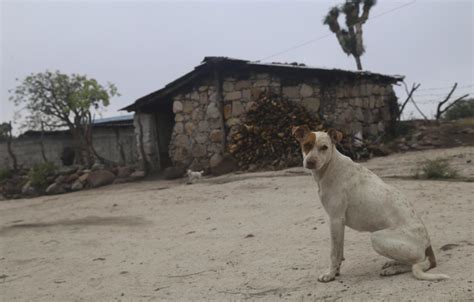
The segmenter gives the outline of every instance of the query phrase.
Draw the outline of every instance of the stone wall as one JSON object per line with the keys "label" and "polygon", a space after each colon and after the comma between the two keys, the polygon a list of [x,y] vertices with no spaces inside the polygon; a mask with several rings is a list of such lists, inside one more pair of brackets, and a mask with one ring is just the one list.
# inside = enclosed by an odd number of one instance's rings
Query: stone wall
{"label": "stone wall", "polygon": [[210,162],[215,163],[219,162],[222,157],[222,130],[221,110],[219,106],[217,89],[213,86],[211,81],[205,81],[202,84],[191,89],[188,93],[176,95],[173,99],[173,111],[175,114],[175,124],[171,139],[169,150],[171,158],[174,164],[188,166],[196,170],[206,168],[210,166]]}
{"label": "stone wall", "polygon": [[224,114],[227,127],[231,128],[241,123],[245,116],[245,112],[253,105],[260,91],[271,91],[302,105],[309,111],[319,116],[330,124],[350,135],[356,135],[360,138],[376,137],[385,133],[387,127],[394,118],[391,112],[391,106],[396,105],[397,99],[390,84],[379,84],[361,80],[354,82],[331,84],[323,83],[315,79],[308,79],[302,82],[262,73],[258,74],[253,73],[245,80],[237,80],[231,77],[226,77],[223,84],[224,102]]}
{"label": "stone wall", "polygon": [[[253,106],[262,91],[270,91],[301,104],[312,112],[347,134],[363,138],[376,137],[384,134],[390,122],[395,119],[390,108],[396,105],[396,97],[390,84],[380,84],[366,80],[358,80],[350,82],[322,82],[315,78],[291,78],[281,74],[277,75],[266,73],[248,72],[237,76],[223,74],[220,89],[216,88],[214,79],[206,79],[192,87],[181,89],[182,92],[172,97],[175,122],[170,144],[169,151],[173,164],[186,166],[196,170],[211,167],[219,163],[223,155],[222,141],[231,132],[232,128],[242,123],[249,108]],[[153,135],[147,136],[148,145],[153,145]],[[157,152],[152,146],[149,157],[152,161],[152,153]],[[221,126],[225,122],[225,129]]]}
{"label": "stone wall", "polygon": [[[121,164],[124,157],[126,164],[132,164],[137,162],[137,150],[135,146],[134,130],[131,128],[98,128],[94,129],[93,136],[94,147],[100,156]],[[12,143],[12,148],[16,156],[19,164],[25,167],[30,167],[37,163],[42,163],[43,159],[41,154],[40,137],[23,137],[14,140]],[[58,166],[62,166],[61,155],[64,148],[68,147],[73,148],[73,139],[68,133],[60,134],[46,135],[44,139],[44,147],[47,160],[53,162]],[[0,167],[11,167],[11,159],[8,153],[6,142],[0,142]]]}

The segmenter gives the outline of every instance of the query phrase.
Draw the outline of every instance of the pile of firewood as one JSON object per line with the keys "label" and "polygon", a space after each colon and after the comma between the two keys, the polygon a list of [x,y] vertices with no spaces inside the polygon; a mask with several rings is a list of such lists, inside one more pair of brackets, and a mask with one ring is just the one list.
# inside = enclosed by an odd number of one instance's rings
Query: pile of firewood
{"label": "pile of firewood", "polygon": [[309,112],[301,105],[289,100],[279,98],[278,96],[266,93],[261,95],[253,107],[247,113],[246,118],[241,125],[234,128],[230,134],[231,140],[229,146],[229,151],[237,161],[239,166],[243,170],[251,170],[272,167],[276,169],[281,169],[290,166],[301,164],[301,153],[299,145],[292,134],[292,126],[307,124],[313,130],[321,129],[323,125],[319,118]]}

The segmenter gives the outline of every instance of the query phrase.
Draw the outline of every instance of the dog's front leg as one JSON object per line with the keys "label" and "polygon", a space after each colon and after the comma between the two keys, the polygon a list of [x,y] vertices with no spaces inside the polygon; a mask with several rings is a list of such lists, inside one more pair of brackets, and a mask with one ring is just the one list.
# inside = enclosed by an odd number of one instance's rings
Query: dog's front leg
{"label": "dog's front leg", "polygon": [[331,218],[330,221],[331,250],[331,266],[327,272],[319,276],[318,281],[323,282],[328,282],[334,280],[336,275],[338,275],[343,257],[344,233],[345,223],[344,218]]}

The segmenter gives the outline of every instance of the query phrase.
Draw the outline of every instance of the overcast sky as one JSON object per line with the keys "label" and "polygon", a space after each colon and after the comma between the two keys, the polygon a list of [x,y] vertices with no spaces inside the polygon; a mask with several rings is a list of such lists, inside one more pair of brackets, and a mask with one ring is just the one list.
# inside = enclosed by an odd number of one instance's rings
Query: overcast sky
{"label": "overcast sky", "polygon": [[[12,119],[15,108],[8,100],[8,90],[16,86],[15,78],[21,79],[31,73],[57,69],[62,72],[86,74],[104,84],[109,81],[116,84],[122,96],[113,99],[104,117],[125,114],[117,111],[142,96],[158,89],[187,72],[200,63],[205,56],[227,56],[251,60],[259,60],[310,40],[316,41],[264,61],[302,62],[312,66],[355,70],[355,61],[343,53],[333,35],[318,40],[330,31],[322,23],[322,19],[332,5],[344,1],[222,1],[119,1],[1,1],[1,79],[0,122]],[[396,1],[380,0],[371,12],[372,19],[364,27],[364,40],[367,51],[362,58],[363,69],[380,73],[405,75],[407,83],[417,82],[422,84],[416,98],[425,112],[431,115],[435,110],[435,104],[455,81],[461,87],[454,96],[474,91],[473,34],[473,1],[449,0],[442,1],[412,0]],[[397,94],[401,100],[407,97],[402,89],[397,89]],[[408,107],[407,114],[412,112],[414,108]],[[433,90],[422,89],[441,88]]]}

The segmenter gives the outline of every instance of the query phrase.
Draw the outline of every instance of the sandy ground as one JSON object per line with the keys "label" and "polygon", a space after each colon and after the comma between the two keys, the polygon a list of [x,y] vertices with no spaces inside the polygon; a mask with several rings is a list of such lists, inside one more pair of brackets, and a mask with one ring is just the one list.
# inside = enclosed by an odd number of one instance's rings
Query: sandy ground
{"label": "sandy ground", "polygon": [[[389,277],[379,277],[379,271],[386,260],[371,249],[369,234],[346,230],[345,257],[341,275],[335,282],[323,284],[315,280],[328,264],[329,247],[327,219],[318,199],[312,179],[299,168],[287,171],[231,175],[206,179],[194,185],[186,185],[179,181],[145,181],[138,183],[116,185],[71,194],[0,202],[0,301],[84,301],[219,300],[288,300],[292,301],[389,300],[441,301],[473,299],[474,261],[473,208],[474,182],[420,181],[386,178],[387,182],[406,192],[428,227],[439,265],[434,271],[449,274],[453,279],[440,282],[416,281],[410,273]],[[401,154],[375,159],[365,164],[384,176],[403,175],[424,158],[451,156],[467,176],[474,173],[474,148],[452,149]]]}

